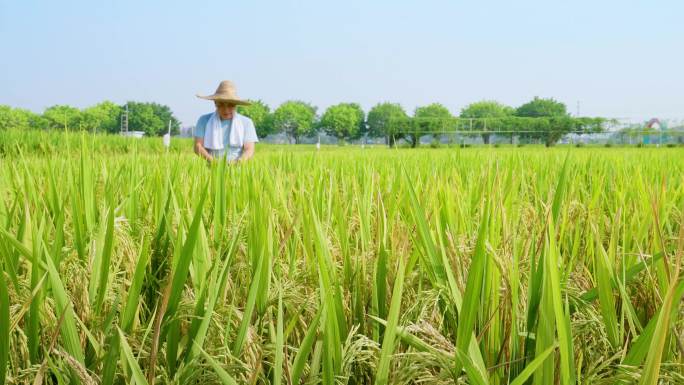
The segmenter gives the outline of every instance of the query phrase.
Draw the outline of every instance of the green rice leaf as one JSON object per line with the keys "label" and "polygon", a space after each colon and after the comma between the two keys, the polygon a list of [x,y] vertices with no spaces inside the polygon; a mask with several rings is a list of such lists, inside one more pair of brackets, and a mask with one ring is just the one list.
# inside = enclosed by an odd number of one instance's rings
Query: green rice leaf
{"label": "green rice leaf", "polygon": [[390,361],[394,351],[396,331],[399,322],[401,301],[403,289],[405,269],[403,258],[399,258],[399,266],[396,274],[389,311],[389,315],[383,341],[377,368],[375,383],[377,385],[384,385],[388,383],[389,377]]}
{"label": "green rice leaf", "polygon": [[47,252],[45,260],[52,294],[55,301],[57,314],[61,314],[65,311],[64,319],[61,325],[61,333],[62,341],[67,352],[76,359],[79,363],[84,364],[84,355],[77,330],[76,323],[71,301],[64,287],[63,283],[57,270]]}
{"label": "green rice leaf", "polygon": [[290,383],[295,384],[299,384],[306,364],[306,360],[308,356],[312,351],[312,347],[315,341],[321,316],[321,312],[320,308],[317,314],[309,324],[305,335],[294,359],[291,370],[291,379]]}
{"label": "green rice leaf", "polygon": [[0,270],[0,385],[4,385],[6,379],[7,367],[9,359],[10,335],[10,329],[9,301],[8,290],[4,275]]}
{"label": "green rice leaf", "polygon": [[216,360],[204,350],[198,346],[198,348],[203,357],[205,358],[217,375],[219,379],[223,385],[238,385],[238,382],[227,372],[226,372]]}
{"label": "green rice leaf", "polygon": [[551,354],[558,345],[553,345],[542,352],[535,357],[522,371],[514,380],[510,382],[510,385],[524,385],[528,379],[544,362]]}
{"label": "green rice leaf", "polygon": [[126,366],[131,370],[130,377],[137,385],[147,385],[148,383],[136,359],[133,354],[131,349],[122,330],[118,328],[119,338],[122,353],[125,360],[122,365]]}
{"label": "green rice leaf", "polygon": [[277,319],[276,324],[275,359],[274,357],[273,372],[273,385],[280,385],[282,377],[284,347],[283,326],[283,314],[282,291],[280,291],[278,297]]}

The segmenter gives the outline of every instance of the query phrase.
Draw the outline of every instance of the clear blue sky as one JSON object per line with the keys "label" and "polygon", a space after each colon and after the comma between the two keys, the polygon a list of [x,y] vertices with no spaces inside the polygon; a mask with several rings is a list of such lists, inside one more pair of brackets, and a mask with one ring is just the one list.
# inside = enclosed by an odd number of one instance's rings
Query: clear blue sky
{"label": "clear blue sky", "polygon": [[470,102],[491,98],[516,107],[535,96],[552,97],[566,103],[573,114],[580,100],[581,114],[634,118],[661,117],[684,118],[684,1],[595,0],[553,1],[526,0],[510,1],[250,1],[0,1],[0,103],[40,111],[49,105],[64,104],[85,107],[107,99],[121,104],[127,100],[154,101],[169,105],[184,124],[194,124],[198,115],[212,110],[211,103],[195,98],[195,93],[212,93],[222,78],[236,82],[240,96],[263,100],[273,107],[288,99],[303,99],[323,109],[339,102],[358,102],[367,110],[379,101],[399,102],[411,113],[416,106],[437,102],[445,104],[454,114]]}

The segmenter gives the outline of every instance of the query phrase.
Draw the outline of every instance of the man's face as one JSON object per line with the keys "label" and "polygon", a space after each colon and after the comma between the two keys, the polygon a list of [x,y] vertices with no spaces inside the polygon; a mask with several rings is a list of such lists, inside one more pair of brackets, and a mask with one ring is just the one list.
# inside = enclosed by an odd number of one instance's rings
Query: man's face
{"label": "man's face", "polygon": [[231,102],[219,101],[215,101],[216,110],[220,117],[220,118],[225,120],[228,119],[232,119],[236,107],[235,104],[229,103]]}

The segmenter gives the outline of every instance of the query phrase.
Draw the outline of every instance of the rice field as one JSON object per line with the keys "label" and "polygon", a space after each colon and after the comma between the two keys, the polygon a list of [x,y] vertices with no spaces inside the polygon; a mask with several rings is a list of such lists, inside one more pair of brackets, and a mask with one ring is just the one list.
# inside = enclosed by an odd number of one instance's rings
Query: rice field
{"label": "rice field", "polygon": [[107,152],[106,139],[86,137],[59,142],[57,155],[49,151],[39,154],[14,146],[0,160],[0,383],[11,384],[455,384],[684,384],[684,262],[684,148],[562,148],[374,149],[258,146],[255,160],[237,167],[218,164],[209,167],[182,144],[168,152],[145,141],[115,142],[121,151]]}

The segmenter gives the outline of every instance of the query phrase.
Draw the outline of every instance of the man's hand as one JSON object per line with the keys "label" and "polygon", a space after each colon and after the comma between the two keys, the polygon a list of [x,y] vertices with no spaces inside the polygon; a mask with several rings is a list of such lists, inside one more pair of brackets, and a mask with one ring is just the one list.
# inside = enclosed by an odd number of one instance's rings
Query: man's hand
{"label": "man's hand", "polygon": [[243,162],[252,158],[254,154],[255,150],[255,143],[253,142],[245,142],[243,145],[243,150],[241,155],[237,160],[238,163]]}
{"label": "man's hand", "polygon": [[204,147],[204,138],[202,137],[195,137],[194,140],[194,152],[199,155],[201,156],[209,162],[213,161],[213,157]]}

